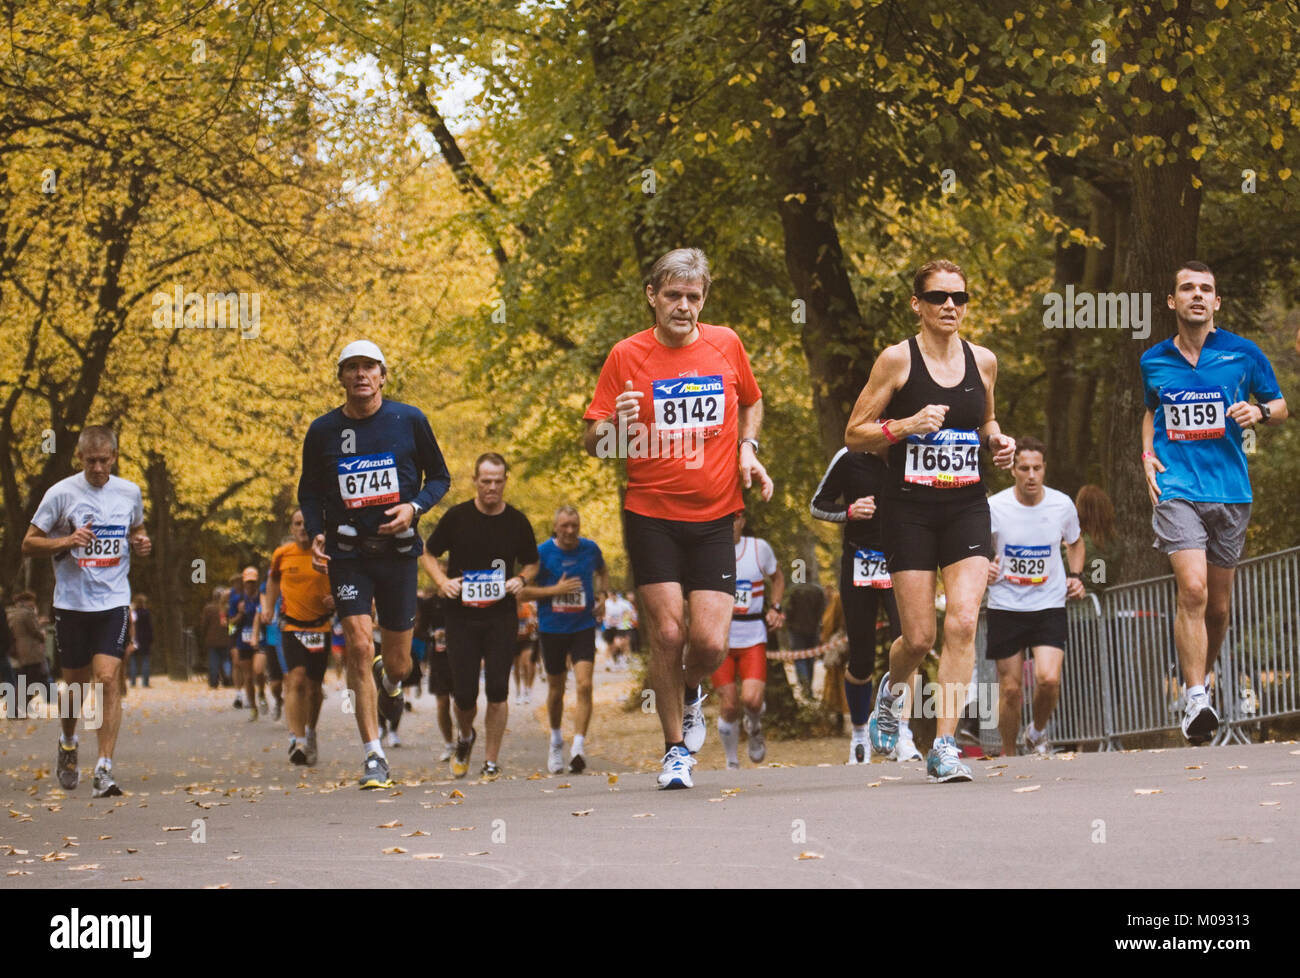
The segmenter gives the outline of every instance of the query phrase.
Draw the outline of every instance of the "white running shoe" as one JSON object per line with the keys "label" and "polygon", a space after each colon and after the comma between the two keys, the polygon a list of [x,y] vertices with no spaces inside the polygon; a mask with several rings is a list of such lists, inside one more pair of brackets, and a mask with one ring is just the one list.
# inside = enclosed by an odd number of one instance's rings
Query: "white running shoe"
{"label": "white running shoe", "polygon": [[662,773],[658,776],[658,784],[661,789],[681,789],[693,787],[691,771],[697,760],[684,748],[673,746],[664,756]]}
{"label": "white running shoe", "polygon": [[1031,739],[1029,727],[1026,727],[1023,736],[1023,744],[1026,753],[1044,756],[1048,756],[1051,752],[1049,743],[1046,735],[1046,731],[1042,731],[1037,739]]}
{"label": "white running shoe", "polygon": [[1210,742],[1219,727],[1219,717],[1211,705],[1208,695],[1202,694],[1198,696],[1188,698],[1180,728],[1184,736],[1191,745],[1197,746]]}
{"label": "white running shoe", "polygon": [[894,749],[890,755],[890,759],[899,762],[924,760],[924,757],[915,745],[910,728],[905,725],[900,724],[899,729],[898,739]]}
{"label": "white running shoe", "polygon": [[565,765],[563,755],[563,743],[558,744],[551,744],[549,748],[547,765],[549,773],[562,773],[565,769]]}
{"label": "white running shoe", "polygon": [[700,697],[692,703],[685,706],[682,727],[683,741],[688,751],[692,754],[698,753],[705,743],[707,728],[702,707],[708,694],[701,693]]}
{"label": "white running shoe", "polygon": [[455,752],[456,748],[456,744],[454,742],[444,743],[444,748],[438,758],[440,762],[445,762],[451,759]]}

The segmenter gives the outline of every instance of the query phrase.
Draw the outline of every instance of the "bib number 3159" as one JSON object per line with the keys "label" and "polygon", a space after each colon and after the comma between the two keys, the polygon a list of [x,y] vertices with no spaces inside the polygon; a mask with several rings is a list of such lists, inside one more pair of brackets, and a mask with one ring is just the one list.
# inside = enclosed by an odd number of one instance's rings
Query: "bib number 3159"
{"label": "bib number 3159", "polygon": [[936,488],[956,488],[978,483],[980,479],[978,452],[979,448],[978,434],[975,430],[942,429],[923,435],[910,435],[907,440],[904,471],[904,481],[911,484],[932,486]]}
{"label": "bib number 3159", "polygon": [[1166,435],[1172,441],[1217,439],[1225,436],[1226,405],[1223,394],[1216,390],[1175,390],[1160,393],[1164,415]]}

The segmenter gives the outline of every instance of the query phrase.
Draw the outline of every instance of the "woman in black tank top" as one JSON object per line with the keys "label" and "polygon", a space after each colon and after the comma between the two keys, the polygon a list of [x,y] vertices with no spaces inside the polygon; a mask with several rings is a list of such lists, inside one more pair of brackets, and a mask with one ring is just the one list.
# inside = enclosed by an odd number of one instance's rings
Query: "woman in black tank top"
{"label": "woman in black tank top", "polygon": [[971,781],[970,769],[962,763],[953,737],[974,665],[974,639],[992,551],[989,512],[979,468],[979,448],[987,446],[999,468],[1012,466],[1015,441],[1002,433],[992,410],[996,360],[987,350],[977,350],[957,335],[968,303],[965,273],[950,261],[924,264],[915,277],[911,306],[919,319],[919,334],[886,350],[877,361],[845,429],[848,449],[886,455],[890,473],[881,500],[882,541],[901,618],[902,635],[890,648],[890,665],[867,726],[873,753],[886,754],[897,748],[903,689],[937,639],[934,602],[937,571],[942,573],[947,602],[939,670],[940,701],[933,704],[938,735],[926,762],[930,782]]}

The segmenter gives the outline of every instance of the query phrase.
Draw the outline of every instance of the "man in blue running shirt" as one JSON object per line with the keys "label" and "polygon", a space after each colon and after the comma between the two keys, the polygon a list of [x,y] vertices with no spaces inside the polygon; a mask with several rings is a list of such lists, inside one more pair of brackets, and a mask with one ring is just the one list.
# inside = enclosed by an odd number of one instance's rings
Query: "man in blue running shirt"
{"label": "man in blue running shirt", "polygon": [[[415,527],[420,515],[437,503],[449,489],[450,476],[427,418],[417,408],[381,397],[388,370],[378,345],[364,340],[346,345],[338,360],[338,377],[346,393],[346,404],[314,420],[305,437],[298,497],[317,570],[328,571],[331,590],[344,631],[346,672],[365,755],[362,789],[391,787],[389,767],[379,739],[378,710],[383,710],[391,726],[403,708],[401,683],[411,669],[410,649],[415,619],[418,564],[423,545]],[[375,654],[371,611],[372,599],[377,608],[383,656]]]}
{"label": "man in blue running shirt", "polygon": [[1213,318],[1221,303],[1212,271],[1202,262],[1188,261],[1175,272],[1173,293],[1166,299],[1176,318],[1177,334],[1148,350],[1140,360],[1146,409],[1142,431],[1144,469],[1153,511],[1154,546],[1170,557],[1177,588],[1175,643],[1187,691],[1182,733],[1195,746],[1213,738],[1219,721],[1205,688],[1206,675],[1213,669],[1227,628],[1234,573],[1243,548],[1253,498],[1243,443],[1245,429],[1263,424],[1279,425],[1289,414],[1270,363],[1255,343],[1214,326]]}

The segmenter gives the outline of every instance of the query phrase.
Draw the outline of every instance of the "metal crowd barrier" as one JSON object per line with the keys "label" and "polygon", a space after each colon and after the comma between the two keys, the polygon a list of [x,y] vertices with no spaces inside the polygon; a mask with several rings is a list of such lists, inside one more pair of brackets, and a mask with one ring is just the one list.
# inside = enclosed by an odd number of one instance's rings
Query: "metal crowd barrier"
{"label": "metal crowd barrier", "polygon": [[[1096,743],[1099,750],[1121,749],[1123,737],[1179,729],[1183,707],[1182,681],[1173,636],[1176,595],[1173,575],[1120,585],[1068,605],[1069,631],[1058,705],[1048,731],[1051,745]],[[1249,728],[1262,721],[1300,713],[1300,546],[1241,562],[1236,572],[1229,628],[1214,673],[1216,688],[1213,700],[1222,722],[1214,743],[1250,742]],[[987,644],[985,618],[982,611],[976,638],[976,681],[997,684],[996,665],[985,658]],[[1033,659],[1026,655],[1021,729],[1032,719]],[[995,717],[981,718],[979,744],[987,750],[1001,747]]]}

